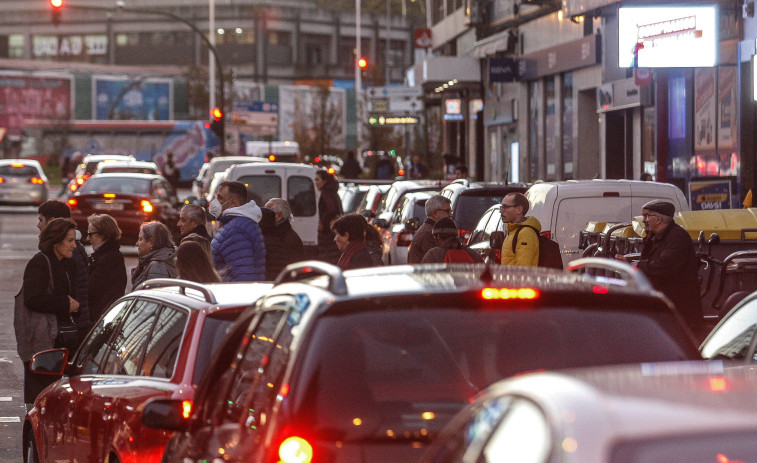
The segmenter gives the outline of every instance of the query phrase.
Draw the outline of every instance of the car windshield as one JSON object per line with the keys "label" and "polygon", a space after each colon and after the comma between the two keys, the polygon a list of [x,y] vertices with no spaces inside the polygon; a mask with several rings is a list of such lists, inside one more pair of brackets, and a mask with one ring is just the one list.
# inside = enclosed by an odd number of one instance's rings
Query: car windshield
{"label": "car windshield", "polygon": [[0,176],[21,176],[25,177],[38,176],[39,174],[36,168],[32,166],[24,165],[4,165],[0,167]]}
{"label": "car windshield", "polygon": [[473,230],[480,217],[493,205],[501,203],[503,196],[488,196],[460,195],[457,200],[454,206],[454,215],[453,219],[459,229],[469,231]]}
{"label": "car windshield", "polygon": [[[661,327],[674,323],[671,313],[636,313],[612,309],[592,310],[571,308],[528,310],[476,310],[469,307],[408,310],[357,311],[324,316],[315,327],[297,378],[291,382],[292,412],[298,424],[314,431],[328,432],[330,437],[347,440],[374,439],[436,431],[479,391],[497,380],[518,373],[533,370],[650,361],[670,361],[691,358],[693,354],[684,350],[681,330],[673,334]],[[354,419],[360,419],[361,426],[354,426]]]}
{"label": "car windshield", "polygon": [[146,178],[120,177],[122,176],[107,177],[93,176],[79,189],[79,194],[100,194],[104,193],[127,194],[131,194],[149,196],[151,191],[151,180]]}

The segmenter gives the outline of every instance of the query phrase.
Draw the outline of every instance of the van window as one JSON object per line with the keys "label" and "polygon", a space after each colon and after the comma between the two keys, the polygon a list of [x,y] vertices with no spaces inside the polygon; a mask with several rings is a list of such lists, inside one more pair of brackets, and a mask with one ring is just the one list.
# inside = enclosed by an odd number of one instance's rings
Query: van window
{"label": "van window", "polygon": [[290,176],[287,181],[287,188],[288,194],[287,200],[294,216],[298,217],[305,216],[314,216],[317,212],[315,196],[315,189],[313,180],[309,177],[301,176]]}
{"label": "van window", "polygon": [[248,199],[253,200],[261,207],[272,198],[278,198],[282,196],[281,177],[274,175],[251,175],[239,177],[238,181],[244,183],[248,190]]}
{"label": "van window", "polygon": [[[556,220],[552,228],[552,238],[558,241],[562,248],[574,249],[578,247],[579,232],[584,230],[589,221],[617,222],[630,221],[634,214],[631,208],[631,199],[627,197],[623,198],[615,197],[581,197],[579,198],[568,198],[558,202]],[[547,227],[542,223],[542,231],[546,231]]]}

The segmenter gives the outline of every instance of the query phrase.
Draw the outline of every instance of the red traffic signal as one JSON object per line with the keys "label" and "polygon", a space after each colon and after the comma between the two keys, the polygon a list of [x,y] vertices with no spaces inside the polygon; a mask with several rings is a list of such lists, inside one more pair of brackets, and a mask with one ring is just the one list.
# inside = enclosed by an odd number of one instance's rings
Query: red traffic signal
{"label": "red traffic signal", "polygon": [[215,107],[210,110],[210,115],[214,121],[220,121],[223,117],[223,113],[220,108],[216,107]]}
{"label": "red traffic signal", "polygon": [[63,0],[50,0],[50,4],[52,9],[52,20],[53,24],[58,25],[60,21],[61,12],[63,4]]}
{"label": "red traffic signal", "polygon": [[358,59],[358,67],[361,69],[366,69],[368,65],[368,62],[366,58],[362,58]]}

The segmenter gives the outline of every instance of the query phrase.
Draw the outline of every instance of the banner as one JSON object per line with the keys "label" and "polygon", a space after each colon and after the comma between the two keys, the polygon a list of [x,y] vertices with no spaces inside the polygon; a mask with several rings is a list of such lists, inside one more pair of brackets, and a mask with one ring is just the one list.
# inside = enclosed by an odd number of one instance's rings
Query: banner
{"label": "banner", "polygon": [[19,136],[25,119],[69,119],[72,105],[72,87],[70,78],[47,78],[13,75],[0,75],[0,127],[7,129],[9,134]]}
{"label": "banner", "polygon": [[717,116],[717,112],[715,94],[715,84],[716,68],[698,68],[695,73],[694,141],[695,151],[698,154],[715,154],[715,146],[716,140],[715,127]]}
{"label": "banner", "polygon": [[115,78],[100,76],[94,76],[93,81],[94,96],[93,101],[94,109],[93,113],[96,120],[172,120],[172,83],[170,79],[135,79]]}

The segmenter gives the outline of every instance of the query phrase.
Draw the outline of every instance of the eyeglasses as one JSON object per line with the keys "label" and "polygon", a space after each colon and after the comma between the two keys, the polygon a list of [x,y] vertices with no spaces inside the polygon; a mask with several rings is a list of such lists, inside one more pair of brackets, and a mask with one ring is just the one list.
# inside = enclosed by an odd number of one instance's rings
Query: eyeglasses
{"label": "eyeglasses", "polygon": [[647,219],[650,217],[663,217],[659,214],[653,214],[646,213],[642,214],[643,219]]}
{"label": "eyeglasses", "polygon": [[88,237],[90,237],[95,234],[99,234],[100,233],[95,231],[93,232],[88,231],[87,234]]}
{"label": "eyeglasses", "polygon": [[513,205],[501,204],[500,206],[500,210],[502,210],[504,209],[518,207],[517,205]]}
{"label": "eyeglasses", "polygon": [[451,215],[453,211],[451,210],[453,209],[438,209],[436,210],[441,211]]}

